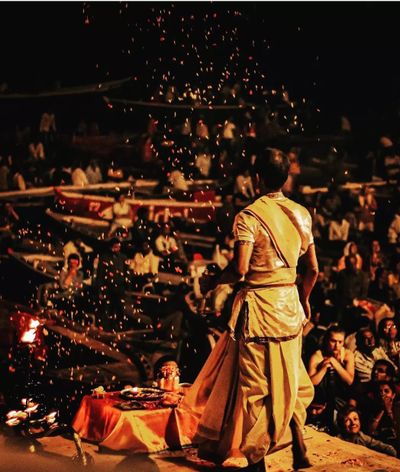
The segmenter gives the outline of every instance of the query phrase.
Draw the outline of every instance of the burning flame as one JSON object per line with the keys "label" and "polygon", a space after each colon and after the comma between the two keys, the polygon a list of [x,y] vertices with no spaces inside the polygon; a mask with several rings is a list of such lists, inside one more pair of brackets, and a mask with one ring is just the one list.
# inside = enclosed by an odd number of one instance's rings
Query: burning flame
{"label": "burning flame", "polygon": [[37,335],[38,334],[37,329],[40,323],[37,319],[31,319],[29,322],[29,328],[25,331],[23,332],[21,336],[20,341],[24,343],[32,343],[36,341]]}

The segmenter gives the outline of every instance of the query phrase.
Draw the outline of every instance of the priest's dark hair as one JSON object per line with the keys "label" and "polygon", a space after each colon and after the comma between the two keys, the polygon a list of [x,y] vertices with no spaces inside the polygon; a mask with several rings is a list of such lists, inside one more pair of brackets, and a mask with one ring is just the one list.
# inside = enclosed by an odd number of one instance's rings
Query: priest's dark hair
{"label": "priest's dark hair", "polygon": [[256,178],[258,177],[269,190],[280,190],[285,183],[288,177],[289,167],[290,163],[288,157],[281,150],[274,148],[270,148],[268,147],[257,156],[253,168],[253,173]]}

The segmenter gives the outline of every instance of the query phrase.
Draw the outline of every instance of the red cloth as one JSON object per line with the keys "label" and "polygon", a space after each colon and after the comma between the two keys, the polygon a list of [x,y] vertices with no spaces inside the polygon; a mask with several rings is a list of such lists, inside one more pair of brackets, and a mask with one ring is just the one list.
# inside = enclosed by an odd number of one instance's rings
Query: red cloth
{"label": "red cloth", "polygon": [[116,394],[107,396],[103,399],[96,399],[90,396],[84,397],[72,423],[73,429],[79,434],[81,438],[96,442],[100,445],[113,450],[128,450],[132,452],[155,452],[170,448],[174,448],[190,444],[197,428],[197,418],[189,412],[180,408],[163,408],[152,410],[142,410],[122,411],[113,406],[122,400]]}

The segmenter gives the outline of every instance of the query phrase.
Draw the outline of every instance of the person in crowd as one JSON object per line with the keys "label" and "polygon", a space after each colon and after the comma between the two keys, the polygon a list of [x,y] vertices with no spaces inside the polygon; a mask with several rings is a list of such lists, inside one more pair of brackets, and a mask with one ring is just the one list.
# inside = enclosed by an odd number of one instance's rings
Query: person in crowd
{"label": "person in crowd", "polygon": [[20,217],[10,202],[4,204],[0,204],[0,253],[4,252],[13,245],[13,242],[16,238],[16,231],[18,227],[20,221]]}
{"label": "person in crowd", "polygon": [[358,227],[359,231],[367,231],[373,234],[375,227],[375,217],[378,206],[376,199],[374,195],[374,190],[372,187],[364,186],[363,187],[358,197],[358,208],[356,209],[358,216]]}
{"label": "person in crowd", "polygon": [[361,270],[362,270],[363,266],[363,260],[360,254],[359,253],[357,244],[353,242],[348,242],[345,246],[343,250],[343,254],[341,258],[340,258],[338,262],[337,267],[338,272],[345,269],[345,258],[350,255],[355,257],[356,259],[356,269]]}
{"label": "person in crowd", "polygon": [[233,117],[229,117],[224,123],[223,125],[222,134],[221,146],[222,148],[227,150],[228,153],[232,153],[236,137],[237,127],[233,121]]}
{"label": "person in crowd", "polygon": [[131,205],[127,201],[125,195],[121,193],[118,197],[116,202],[112,205],[112,212],[113,218],[110,227],[109,233],[109,237],[113,236],[118,228],[130,228],[133,223],[133,211]]}
{"label": "person in crowd", "polygon": [[49,174],[48,172],[50,184],[56,186],[65,185],[69,185],[72,183],[71,176],[71,168],[65,165],[66,166],[57,166],[50,169]]}
{"label": "person in crowd", "polygon": [[320,207],[319,213],[322,217],[324,221],[324,225],[327,225],[336,212],[340,211],[341,206],[342,208],[342,203],[337,187],[331,186],[328,191],[325,195],[320,195],[321,199],[319,207]]}
{"label": "person in crowd", "polygon": [[173,262],[174,257],[178,255],[179,247],[176,239],[171,233],[171,227],[168,223],[164,223],[162,227],[160,235],[155,239],[154,244],[155,254],[162,258],[164,261],[166,266]]}
{"label": "person in crowd", "polygon": [[168,182],[171,187],[173,192],[187,192],[189,189],[188,181],[187,181],[183,172],[178,169],[172,169],[168,176]]}
{"label": "person in crowd", "polygon": [[196,153],[195,162],[195,166],[198,170],[200,179],[201,178],[207,178],[209,177],[212,164],[212,157],[207,147],[203,147],[205,148]]}
{"label": "person in crowd", "polygon": [[364,446],[372,450],[386,454],[395,457],[397,456],[396,449],[390,445],[374,438],[362,432],[361,427],[360,415],[357,409],[351,406],[347,406],[342,409],[338,415],[337,421],[339,430],[340,431],[339,438],[352,443]]}
{"label": "person in crowd", "polygon": [[133,285],[136,290],[141,290],[145,284],[147,284],[154,280],[154,279],[158,273],[160,258],[154,254],[148,241],[143,241],[139,249],[134,256],[133,259],[127,260],[128,267],[133,273]]}
{"label": "person in crowd", "polygon": [[296,193],[297,189],[297,181],[301,173],[301,169],[299,160],[299,156],[300,148],[292,148],[288,153],[288,155],[290,162],[289,174],[288,179],[285,184],[283,188],[283,192],[287,195],[292,195]]}
{"label": "person in crowd", "polygon": [[[287,427],[291,428],[293,439],[293,464],[295,469],[310,466],[301,432],[306,416],[306,408],[312,399],[313,389],[301,359],[301,333],[306,317],[310,317],[309,296],[318,274],[318,270],[311,229],[311,218],[307,210],[283,196],[281,189],[287,178],[289,166],[288,158],[279,150],[267,149],[257,159],[254,168],[263,196],[237,215],[234,227],[236,250],[234,261],[222,273],[219,279],[202,280],[203,294],[219,283],[243,283],[235,297],[229,328],[236,341],[228,335],[221,337],[195,382],[191,394],[186,401],[196,411],[197,401],[202,401],[202,414],[195,439],[199,446],[199,455],[212,457],[224,466],[248,467],[253,471],[265,470],[264,457],[272,444],[279,441]],[[298,292],[295,282],[299,255],[306,266],[305,276],[301,280]]]}
{"label": "person in crowd", "polygon": [[5,191],[7,191],[9,188],[10,169],[11,165],[10,161],[11,161],[10,157],[7,158],[3,156],[0,156],[0,192]]}
{"label": "person in crowd", "polygon": [[156,225],[149,218],[149,209],[146,205],[138,208],[134,217],[134,221],[131,229],[131,233],[133,242],[136,247],[140,247],[145,242],[151,242],[154,234]]}
{"label": "person in crowd", "polygon": [[369,248],[369,252],[366,257],[365,266],[366,271],[368,271],[371,282],[373,282],[375,279],[377,269],[380,268],[387,267],[388,264],[387,259],[381,248],[379,240],[375,239],[372,240]]}
{"label": "person in crowd", "polygon": [[383,318],[379,323],[378,327],[379,343],[389,358],[394,364],[398,369],[400,366],[400,341],[398,337],[398,331],[397,326],[393,318]]}
{"label": "person in crowd", "polygon": [[231,233],[235,216],[237,212],[236,208],[233,202],[233,195],[229,194],[224,194],[222,197],[222,206],[216,208],[216,220],[218,232],[224,235]]}
{"label": "person in crowd", "polygon": [[395,245],[400,242],[400,237],[399,239],[400,231],[400,208],[399,206],[396,210],[395,214],[389,226],[387,235],[389,244]]}
{"label": "person in crowd", "polygon": [[372,370],[377,360],[385,360],[390,362],[389,358],[381,346],[376,346],[376,340],[373,331],[369,328],[364,328],[359,330],[356,337],[357,347],[356,351],[354,352],[354,356],[356,379],[357,382],[367,382],[371,380]]}
{"label": "person in crowd", "polygon": [[37,138],[31,141],[28,147],[28,155],[29,153],[28,159],[31,161],[44,161],[45,159],[45,152],[43,144],[40,140],[38,136]]}
{"label": "person in crowd", "polygon": [[249,201],[255,197],[255,193],[249,169],[243,169],[237,176],[235,181],[234,192],[240,198],[244,200]]}
{"label": "person in crowd", "polygon": [[346,317],[354,306],[354,300],[361,298],[365,298],[367,294],[369,281],[366,275],[361,270],[357,269],[357,258],[353,255],[345,256],[345,263],[346,267],[338,273],[337,278],[336,296],[337,316],[337,321],[348,323],[351,321]]}
{"label": "person in crowd", "polygon": [[329,428],[333,428],[335,414],[348,400],[350,390],[349,388],[353,383],[355,374],[354,369],[354,356],[352,352],[344,347],[345,333],[341,327],[333,325],[327,330],[322,341],[322,347],[312,355],[309,362],[308,373],[312,382],[321,398],[326,402],[329,413]]}
{"label": "person in crowd", "polygon": [[88,184],[93,185],[103,182],[103,179],[101,170],[96,160],[95,159],[91,159],[88,166],[86,167],[85,172],[88,183]]}
{"label": "person in crowd", "polygon": [[202,142],[206,142],[210,139],[210,135],[208,127],[203,118],[199,119],[196,125],[196,129],[195,133],[197,138]]}
{"label": "person in crowd", "polygon": [[[371,411],[373,411],[376,407],[375,393],[379,382],[384,381],[391,383],[394,382],[396,375],[396,369],[392,362],[385,359],[379,359],[374,364],[371,373],[371,379],[367,382],[359,383],[361,382],[354,383],[351,388],[349,404],[350,404],[358,408],[362,414],[363,419],[368,420]],[[396,394],[400,393],[398,386],[396,384]]]}
{"label": "person in crowd", "polygon": [[389,286],[389,269],[385,268],[378,267],[375,272],[374,279],[370,284],[368,290],[368,297],[382,302],[391,300],[392,296],[391,297],[392,292]]}
{"label": "person in crowd", "polygon": [[61,270],[59,278],[59,290],[49,294],[49,296],[53,304],[59,309],[63,310],[70,319],[77,322],[81,322],[83,313],[84,288],[83,281],[83,273],[79,268],[81,264],[80,255],[73,253],[68,256],[67,266]]}
{"label": "person in crowd", "polygon": [[88,186],[89,182],[86,175],[84,171],[81,167],[80,163],[76,162],[73,166],[73,169],[71,174],[72,184],[72,185],[82,187]]}
{"label": "person in crowd", "polygon": [[328,425],[329,421],[327,405],[326,401],[322,398],[321,398],[316,394],[311,404],[307,409],[307,417],[306,424],[312,428],[318,431],[324,432],[330,434],[331,432]]}
{"label": "person in crowd", "polygon": [[[321,310],[312,311],[312,317],[304,328],[303,333],[303,350],[302,355],[305,365],[308,366],[311,357],[320,347],[324,336],[327,330],[332,324],[333,318],[332,307],[328,306],[324,306]],[[311,307],[313,310],[313,306],[311,303]]]}
{"label": "person in crowd", "polygon": [[[229,284],[218,284],[214,289],[207,292],[200,298],[197,301],[196,307],[192,306],[193,311],[202,314],[211,313],[219,318],[223,311],[229,297],[233,292],[232,286]],[[203,277],[205,275],[213,277],[220,277],[222,270],[216,263],[209,263],[203,273]],[[202,279],[198,280],[200,284]]]}
{"label": "person in crowd", "polygon": [[224,236],[223,241],[217,242],[214,248],[213,252],[212,259],[221,269],[225,269],[234,258],[234,235],[230,232]]}
{"label": "person in crowd", "polygon": [[97,265],[97,274],[95,284],[98,291],[100,319],[100,325],[106,331],[115,330],[122,327],[124,323],[123,314],[124,316],[124,295],[127,277],[126,272],[127,267],[125,255],[121,253],[121,243],[117,238],[112,238],[109,244],[109,250],[98,258]]}
{"label": "person in crowd", "polygon": [[342,212],[338,211],[333,213],[331,218],[328,224],[328,237],[329,241],[347,241],[349,236],[350,223],[343,217]]}
{"label": "person in crowd", "polygon": [[42,113],[39,125],[39,132],[43,143],[45,147],[53,141],[55,133],[57,132],[55,114],[49,110]]}
{"label": "person in crowd", "polygon": [[82,267],[87,266],[89,255],[93,254],[93,248],[84,243],[80,237],[75,240],[70,240],[64,245],[63,249],[64,263],[64,267],[67,267],[70,254],[78,254],[80,257],[80,262],[79,269],[82,269]]}
{"label": "person in crowd", "polygon": [[27,188],[27,186],[25,178],[24,173],[21,166],[17,165],[13,168],[11,183],[12,181],[12,188],[15,190],[25,191]]}
{"label": "person in crowd", "polygon": [[375,438],[393,446],[398,448],[395,421],[395,413],[396,389],[394,383],[389,381],[384,380],[382,381],[376,382],[373,394],[373,400],[372,405],[375,407],[369,412],[368,433]]}
{"label": "person in crowd", "polygon": [[67,262],[67,267],[61,270],[59,282],[61,290],[63,291],[64,296],[73,296],[82,288],[83,280],[83,274],[79,267],[81,266],[81,262],[79,254],[75,253],[71,253],[68,257]]}
{"label": "person in crowd", "polygon": [[400,261],[397,254],[390,265],[390,269],[388,275],[389,299],[389,301],[395,302],[400,299]]}

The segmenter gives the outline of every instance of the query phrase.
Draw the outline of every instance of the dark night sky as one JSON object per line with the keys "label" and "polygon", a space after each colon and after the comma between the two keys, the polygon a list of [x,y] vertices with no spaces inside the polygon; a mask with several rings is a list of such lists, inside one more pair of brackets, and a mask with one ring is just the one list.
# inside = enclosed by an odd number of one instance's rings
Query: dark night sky
{"label": "dark night sky", "polygon": [[[189,50],[189,58],[193,59],[191,45],[198,46],[200,57],[206,61],[211,57],[217,63],[227,63],[227,51],[236,44],[239,48],[240,64],[237,70],[244,70],[249,57],[260,64],[251,77],[255,78],[260,70],[266,72],[267,79],[256,78],[268,87],[284,84],[293,98],[306,97],[322,108],[348,113],[384,110],[399,103],[398,28],[397,3],[340,2],[336,3],[320,2],[282,2],[210,3],[200,2],[170,3],[90,3],[1,3],[0,5],[0,39],[1,57],[0,82],[7,82],[11,90],[38,90],[51,86],[59,79],[63,85],[75,85],[137,75],[142,84],[147,81],[152,67],[164,72],[171,66],[178,76],[194,84],[196,68],[191,60],[181,69],[172,67],[171,58],[176,52]],[[225,28],[237,27],[237,33],[229,44],[221,39],[221,30]],[[208,54],[204,49],[204,26],[210,27],[211,35],[206,39],[215,46]],[[157,31],[155,27],[158,18],[167,18]],[[183,37],[180,27],[190,32],[190,38]],[[210,20],[203,20],[208,13]],[[174,37],[178,45],[172,44]]]}

